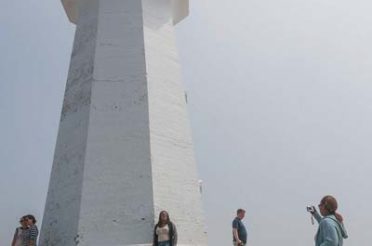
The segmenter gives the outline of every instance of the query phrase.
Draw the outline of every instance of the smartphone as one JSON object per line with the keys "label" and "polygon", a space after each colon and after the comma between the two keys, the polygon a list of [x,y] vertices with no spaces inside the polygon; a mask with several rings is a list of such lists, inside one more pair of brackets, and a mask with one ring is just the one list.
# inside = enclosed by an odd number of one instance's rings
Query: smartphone
{"label": "smartphone", "polygon": [[311,213],[315,212],[314,207],[312,206],[308,206],[307,205],[306,210]]}

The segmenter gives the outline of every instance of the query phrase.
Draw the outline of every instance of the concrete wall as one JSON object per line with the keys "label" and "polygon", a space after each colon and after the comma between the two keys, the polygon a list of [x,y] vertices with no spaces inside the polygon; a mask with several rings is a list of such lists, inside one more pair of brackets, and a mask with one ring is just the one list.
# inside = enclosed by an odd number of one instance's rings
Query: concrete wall
{"label": "concrete wall", "polygon": [[71,245],[94,246],[142,245],[152,243],[152,231],[160,210],[168,210],[178,229],[180,245],[206,245],[206,236],[204,231],[200,198],[195,163],[184,94],[181,84],[180,71],[174,39],[170,0],[80,0],[79,16],[56,148],[40,241],[40,246],[66,246]]}
{"label": "concrete wall", "polygon": [[81,202],[83,176],[86,154],[89,119],[91,108],[91,99],[95,53],[97,30],[98,14],[98,0],[85,0],[85,11],[81,13],[81,21],[77,27],[71,59],[70,68],[65,93],[53,163],[40,237],[39,241],[41,246],[64,245],[76,245],[75,241],[78,232]]}
{"label": "concrete wall", "polygon": [[145,24],[144,34],[148,84],[149,92],[150,134],[152,163],[155,213],[161,210],[168,210],[171,217],[176,222],[179,233],[179,242],[186,245],[193,245],[206,244],[206,238],[202,211],[202,207],[191,136],[184,90],[182,84],[180,66],[176,46],[173,23],[170,21],[164,22],[170,12],[168,1],[157,1],[145,0],[144,2],[156,3],[156,7],[149,4],[144,5],[145,13],[154,13],[156,8],[157,16],[150,14],[144,16]]}

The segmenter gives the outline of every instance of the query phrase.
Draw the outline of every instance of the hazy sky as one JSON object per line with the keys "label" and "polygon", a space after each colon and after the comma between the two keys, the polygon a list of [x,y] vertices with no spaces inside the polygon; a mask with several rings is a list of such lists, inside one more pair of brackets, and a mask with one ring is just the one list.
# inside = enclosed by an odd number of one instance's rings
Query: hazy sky
{"label": "hazy sky", "polygon": [[[372,3],[367,0],[233,0],[191,0],[191,15],[177,26],[178,46],[182,64],[200,177],[204,182],[203,197],[210,245],[225,246],[231,244],[231,222],[238,207],[247,209],[245,221],[249,232],[249,246],[311,246],[316,228],[305,211],[306,204],[317,204],[324,194],[333,194],[339,201],[339,211],[343,214],[350,238],[344,243],[349,246],[371,246],[372,215],[370,208],[372,201],[372,81]],[[0,245],[8,245],[20,215],[33,212],[41,220],[49,178],[75,27],[69,23],[59,0],[0,1],[0,164],[0,217]]]}

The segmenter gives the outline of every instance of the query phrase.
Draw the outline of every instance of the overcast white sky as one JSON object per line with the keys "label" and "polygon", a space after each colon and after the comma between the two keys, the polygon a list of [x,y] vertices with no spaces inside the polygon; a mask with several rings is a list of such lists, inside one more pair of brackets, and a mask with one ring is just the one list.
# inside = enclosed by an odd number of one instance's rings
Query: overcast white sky
{"label": "overcast white sky", "polygon": [[[312,226],[304,206],[317,203],[324,194],[333,194],[338,200],[350,237],[344,244],[351,246],[371,246],[372,213],[370,209],[372,201],[372,68],[372,3],[367,0],[197,0],[191,0],[191,15],[177,26],[177,35],[190,114],[200,177],[204,180],[204,201],[210,245],[224,246],[231,244],[231,224],[236,208],[243,207],[248,211],[245,220],[249,233],[249,245],[262,246],[312,245],[316,226]],[[58,0],[13,0],[0,2],[0,159],[1,163],[0,182],[0,245],[9,245],[18,217],[26,213],[33,213],[41,220],[49,178],[75,27],[69,23]]]}

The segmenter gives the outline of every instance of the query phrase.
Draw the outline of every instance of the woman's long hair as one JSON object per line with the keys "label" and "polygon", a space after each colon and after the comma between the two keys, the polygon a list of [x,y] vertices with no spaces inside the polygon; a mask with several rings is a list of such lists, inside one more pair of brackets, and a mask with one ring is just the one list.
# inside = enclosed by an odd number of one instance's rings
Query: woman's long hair
{"label": "woman's long hair", "polygon": [[338,208],[338,204],[336,199],[332,196],[330,195],[326,195],[328,196],[324,196],[321,201],[320,204],[323,205],[325,209],[328,213],[328,214],[335,215],[336,219],[341,223],[343,222],[343,216],[340,214],[336,212],[337,208]]}
{"label": "woman's long hair", "polygon": [[[162,227],[166,225],[170,222],[170,220],[168,212],[163,210],[163,212],[162,210],[159,214],[159,217],[157,225],[160,227]],[[161,218],[161,217],[164,212],[167,216],[166,222],[165,220],[164,222]]]}

